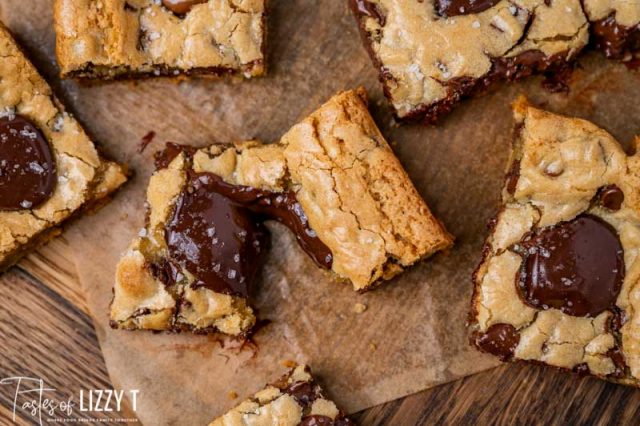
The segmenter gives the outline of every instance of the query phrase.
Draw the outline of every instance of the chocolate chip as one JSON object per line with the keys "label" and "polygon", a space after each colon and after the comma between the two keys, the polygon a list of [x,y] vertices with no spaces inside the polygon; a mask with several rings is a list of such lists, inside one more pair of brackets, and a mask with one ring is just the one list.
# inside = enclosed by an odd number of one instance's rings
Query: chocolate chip
{"label": "chocolate chip", "polygon": [[192,147],[169,142],[166,145],[164,149],[156,152],[155,151],[154,158],[156,170],[167,168],[172,161],[179,155],[183,153],[190,157],[195,153],[196,149]]}
{"label": "chocolate chip", "polygon": [[607,355],[613,362],[615,367],[615,371],[611,375],[615,377],[624,377],[627,367],[625,359],[624,354],[620,348],[620,347],[616,346],[608,351]]}
{"label": "chocolate chip", "polygon": [[216,191],[245,207],[265,219],[277,220],[289,228],[294,234],[301,248],[321,267],[331,270],[333,259],[332,252],[318,237],[314,230],[310,226],[306,216],[293,191],[281,192],[273,192],[245,186],[230,184],[216,176]]}
{"label": "chocolate chip", "polygon": [[181,265],[195,277],[194,287],[204,287],[219,293],[248,297],[253,283],[262,264],[262,260],[269,241],[268,231],[262,223],[256,221],[249,211],[235,204],[231,200],[215,191],[216,183],[214,175],[203,173],[190,176],[185,189],[179,195],[174,212],[166,227],[165,235],[170,257]]}
{"label": "chocolate chip", "polygon": [[584,214],[571,221],[545,228],[524,238],[520,245],[520,251],[524,258],[518,285],[519,292],[523,300],[530,306],[540,309],[556,308],[569,315],[578,316],[595,316],[607,309],[611,309],[614,305],[621,288],[625,273],[624,252],[618,236],[614,228],[596,216]]}
{"label": "chocolate chip", "polygon": [[506,176],[506,189],[509,194],[514,195],[520,175],[520,161],[514,161]]}
{"label": "chocolate chip", "polygon": [[192,7],[198,4],[206,3],[209,0],[162,0],[163,6],[170,10],[174,13],[178,15],[185,15],[190,11]]}
{"label": "chocolate chip", "polygon": [[637,35],[634,37],[635,33],[633,27],[628,27],[618,24],[615,18],[615,11],[606,18],[592,22],[591,27],[592,36],[595,41],[595,47],[603,52],[609,58],[622,58],[628,51],[633,50],[634,44],[638,44]]}
{"label": "chocolate chip", "polygon": [[479,348],[484,351],[492,354],[498,356],[501,360],[505,361],[511,358],[520,340],[520,336],[515,327],[509,324],[493,324],[487,331],[476,338],[476,343]]}
{"label": "chocolate chip", "polygon": [[316,389],[316,386],[312,383],[302,381],[298,381],[293,383],[281,391],[293,397],[301,406],[305,407],[309,406],[320,396]]}
{"label": "chocolate chip", "polygon": [[56,180],[56,164],[50,145],[41,132],[32,122],[23,116],[12,115],[5,117],[0,117],[0,210],[22,210],[36,208],[49,199],[54,191]]}
{"label": "chocolate chip", "polygon": [[437,11],[440,16],[445,17],[457,16],[460,15],[475,14],[479,13],[492,7],[497,4],[500,0],[436,0],[435,6]]}
{"label": "chocolate chip", "polygon": [[610,210],[614,211],[618,211],[621,207],[624,200],[624,194],[620,188],[617,185],[613,184],[602,187],[597,193],[596,198],[600,205]]}

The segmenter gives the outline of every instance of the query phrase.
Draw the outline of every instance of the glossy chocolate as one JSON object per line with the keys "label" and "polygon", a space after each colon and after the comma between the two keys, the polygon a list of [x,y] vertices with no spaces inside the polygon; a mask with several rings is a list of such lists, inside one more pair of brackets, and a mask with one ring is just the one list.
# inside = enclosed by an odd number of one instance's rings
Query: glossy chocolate
{"label": "glossy chocolate", "polygon": [[209,0],[162,0],[163,6],[170,10],[174,13],[178,15],[185,15],[190,11],[192,7],[198,4],[206,3]]}
{"label": "glossy chocolate", "polygon": [[291,384],[281,391],[293,397],[298,403],[300,405],[304,407],[310,406],[315,400],[321,396],[317,387],[313,382],[299,381]]}
{"label": "glossy chocolate", "polygon": [[281,192],[272,192],[246,186],[227,184],[222,178],[215,176],[215,190],[232,200],[255,213],[265,220],[276,220],[282,223],[292,231],[302,249],[321,267],[331,270],[333,259],[332,252],[318,237],[314,230],[310,226],[306,216],[293,191]]}
{"label": "glossy chocolate", "polygon": [[640,48],[640,27],[630,28],[618,24],[615,19],[615,14],[612,14],[606,18],[592,23],[591,28],[592,35],[597,49],[601,50],[608,58],[623,58],[625,54]]}
{"label": "glossy chocolate", "polygon": [[49,199],[54,192],[56,180],[56,164],[50,145],[38,128],[27,118],[17,115],[5,117],[0,117],[0,210],[20,210],[36,208]]}
{"label": "glossy chocolate", "polygon": [[601,188],[598,192],[596,197],[598,204],[610,210],[614,211],[618,211],[621,207],[624,200],[624,193],[617,185],[613,184]]}
{"label": "glossy chocolate", "polygon": [[381,26],[384,26],[386,22],[386,17],[382,11],[379,5],[366,0],[351,0],[351,7],[357,14],[373,18],[377,20]]}
{"label": "glossy chocolate", "polygon": [[445,17],[457,16],[460,15],[475,14],[479,13],[492,7],[502,0],[436,0],[435,8],[440,16]]}
{"label": "glossy chocolate", "polygon": [[154,153],[154,158],[155,166],[156,170],[167,168],[169,165],[179,154],[184,153],[187,157],[191,157],[196,152],[196,148],[189,146],[168,142],[170,143],[166,143],[165,148]]}
{"label": "glossy chocolate", "polygon": [[[172,219],[168,223],[165,232],[171,258],[183,266],[197,278],[196,286],[204,286],[217,292],[247,296],[250,292],[250,287],[261,265],[259,260],[265,250],[254,251],[254,246],[264,249],[269,241],[268,232],[263,222],[267,220],[277,220],[293,231],[301,248],[321,267],[331,270],[333,259],[331,251],[318,237],[309,225],[308,220],[293,191],[273,192],[246,186],[229,184],[213,173],[190,173],[189,182],[178,198]],[[196,148],[168,142],[165,149],[155,154],[155,162],[157,170],[165,168],[182,152],[189,159],[195,154]],[[247,241],[239,241],[237,235],[246,235]],[[165,272],[163,276],[170,278],[171,274]],[[234,257],[241,260],[231,262]],[[161,270],[166,271],[166,264]]]}
{"label": "glossy chocolate", "polygon": [[269,233],[262,223],[255,221],[253,215],[224,196],[216,192],[216,176],[208,173],[194,174],[189,177],[186,187],[178,197],[173,215],[166,226],[165,236],[171,259],[177,262],[195,277],[194,287],[204,287],[219,293],[248,297],[253,283],[262,264],[262,259],[269,242]]}
{"label": "glossy chocolate", "polygon": [[611,375],[615,377],[624,377],[626,373],[627,367],[625,358],[623,353],[620,347],[616,346],[608,351],[607,355],[613,362],[615,367],[615,371]]}
{"label": "glossy chocolate", "polygon": [[500,323],[492,325],[486,332],[478,336],[476,340],[476,345],[482,350],[497,356],[502,360],[507,360],[511,358],[520,340],[520,335],[513,325]]}
{"label": "glossy chocolate", "polygon": [[618,236],[614,228],[596,216],[584,214],[571,221],[545,228],[524,238],[519,247],[524,259],[519,279],[518,288],[522,299],[530,306],[540,309],[556,308],[569,315],[594,317],[604,311],[613,307],[621,288],[625,273],[624,252]]}

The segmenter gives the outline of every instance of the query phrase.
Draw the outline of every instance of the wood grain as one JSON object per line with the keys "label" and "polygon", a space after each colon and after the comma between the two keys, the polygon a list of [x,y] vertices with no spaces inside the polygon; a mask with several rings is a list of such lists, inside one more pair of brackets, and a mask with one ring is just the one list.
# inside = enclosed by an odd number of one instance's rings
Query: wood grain
{"label": "wood grain", "polygon": [[[425,176],[418,188],[463,243],[469,243],[480,232],[484,233],[480,219],[473,222],[474,229],[467,229],[468,216],[450,214],[460,202],[462,192],[444,190],[427,182],[437,182],[449,190],[464,175],[464,208],[481,205],[485,210],[472,209],[475,216],[485,216],[495,200],[486,198],[482,189],[487,180],[478,179],[486,172],[485,162],[494,161],[502,166],[506,155],[500,142],[484,147],[484,141],[467,124],[485,119],[484,110],[492,111],[496,117],[508,117],[507,97],[511,99],[522,91],[528,91],[537,102],[605,124],[622,140],[629,141],[637,128],[626,127],[626,118],[638,111],[637,102],[619,102],[625,91],[621,89],[634,83],[626,69],[609,65],[599,68],[587,62],[586,70],[601,69],[598,73],[579,70],[570,96],[551,98],[539,93],[533,81],[507,87],[461,107],[448,120],[447,128],[392,127],[385,103],[372,105],[374,115],[392,141],[399,141],[395,148],[412,176]],[[65,394],[77,393],[79,389],[112,387],[64,236],[30,256],[0,279],[0,378],[16,375],[41,377]],[[640,409],[640,391],[589,379],[582,379],[546,368],[520,365],[508,365],[358,413],[353,417],[363,425],[494,424],[568,423],[573,424],[636,424]],[[270,79],[234,86],[218,84],[215,91],[204,90],[205,84],[181,85],[184,97],[170,104],[161,84],[149,83],[138,89],[146,91],[146,98],[125,96],[118,109],[109,110],[112,121],[90,108],[100,94],[114,88],[105,86],[92,89],[77,88],[73,83],[57,81],[53,57],[53,41],[48,10],[39,10],[32,17],[20,15],[13,28],[30,51],[37,66],[93,132],[105,135],[112,129],[118,130],[112,139],[135,141],[151,128],[143,126],[135,132],[113,126],[114,114],[127,115],[135,108],[151,111],[154,127],[162,137],[158,141],[180,137],[179,129],[187,128],[193,141],[221,140],[258,135],[267,140],[274,140],[303,112],[303,108],[285,108],[285,112],[271,117],[267,128],[261,123],[260,115],[251,116],[239,127],[224,119],[212,126],[212,115],[225,98],[224,92],[237,91],[239,96],[260,86],[272,86]],[[374,71],[360,46],[352,19],[343,6],[332,9],[328,1],[310,3],[326,5],[327,27],[315,13],[298,13],[298,20],[286,19],[299,4],[282,1],[274,11],[272,57],[274,75],[298,76],[309,81],[305,90],[291,90],[278,97],[278,105],[293,105],[302,97],[309,109],[318,105],[336,90],[365,83],[377,100],[381,99]],[[0,425],[11,425],[11,389],[0,386]],[[497,198],[501,167],[490,173],[490,192]],[[450,158],[465,152],[474,152],[473,162],[451,162]],[[341,69],[342,79],[325,79],[321,73],[332,68]],[[452,303],[468,303],[454,300],[447,285],[438,297]],[[278,92],[263,87],[268,103],[272,103]],[[409,140],[422,143],[421,155],[415,155]],[[22,412],[17,419],[17,424],[35,424]],[[310,52],[299,40],[318,40]],[[229,116],[237,112],[237,104],[224,104]],[[178,101],[185,103],[179,113],[170,114]],[[348,63],[337,53],[350,51]],[[122,417],[125,412],[92,417]],[[437,164],[449,164],[442,174]],[[2,0],[0,6],[7,11],[9,2]],[[442,339],[451,339],[451,333],[443,333]],[[24,0],[13,0],[14,8]],[[446,316],[443,307],[436,315]]]}
{"label": "wood grain", "polygon": [[[640,411],[640,394],[637,390],[588,378],[581,378],[548,368],[525,365],[507,365],[441,386],[358,413],[352,417],[361,425],[492,424],[636,424]],[[31,256],[0,278],[0,342],[0,378],[18,375],[46,378],[46,382],[66,394],[77,393],[79,389],[112,388],[90,319],[83,311],[82,297],[71,266],[54,263],[65,258],[65,240],[59,240]],[[11,406],[13,394],[9,387],[0,386],[0,425],[13,425]],[[83,416],[97,419],[128,417],[131,412]],[[38,424],[23,413],[18,413],[16,424]],[[36,277],[48,277],[45,284]]]}

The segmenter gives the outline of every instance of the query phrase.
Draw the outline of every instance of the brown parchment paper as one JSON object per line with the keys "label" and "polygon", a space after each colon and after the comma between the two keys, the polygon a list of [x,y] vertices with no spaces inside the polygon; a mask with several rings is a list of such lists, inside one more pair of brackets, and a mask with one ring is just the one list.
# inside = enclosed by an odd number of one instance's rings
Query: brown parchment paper
{"label": "brown parchment paper", "polygon": [[[539,77],[499,87],[480,98],[464,104],[436,127],[394,125],[374,70],[362,45],[353,19],[343,0],[273,0],[269,26],[269,77],[243,82],[197,80],[179,83],[163,80],[85,86],[57,79],[50,0],[0,0],[3,19],[25,45],[41,70],[109,156],[128,163],[136,175],[112,203],[95,215],[79,220],[67,232],[112,380],[122,389],[140,389],[137,414],[145,425],[203,425],[238,402],[228,397],[231,390],[244,398],[284,372],[283,359],[309,363],[336,402],[351,413],[495,366],[496,362],[468,347],[465,324],[471,289],[470,276],[479,259],[487,221],[496,212],[512,127],[509,103],[525,92],[534,103],[553,110],[585,117],[608,129],[628,146],[640,127],[640,74],[591,54],[583,56],[568,95],[551,94],[541,89]],[[167,140],[197,145],[253,138],[275,142],[287,129],[337,91],[363,85],[370,91],[372,114],[428,204],[458,239],[455,248],[411,269],[380,289],[359,296],[348,286],[329,282],[296,245],[293,237],[284,228],[273,224],[273,244],[255,302],[261,317],[273,321],[256,335],[257,352],[222,347],[214,337],[115,331],[108,328],[108,310],[115,266],[119,257],[143,223],[144,192],[152,169],[152,153]],[[143,153],[138,152],[140,138],[153,129],[158,135]],[[359,315],[352,311],[355,303],[365,303],[367,310]]]}

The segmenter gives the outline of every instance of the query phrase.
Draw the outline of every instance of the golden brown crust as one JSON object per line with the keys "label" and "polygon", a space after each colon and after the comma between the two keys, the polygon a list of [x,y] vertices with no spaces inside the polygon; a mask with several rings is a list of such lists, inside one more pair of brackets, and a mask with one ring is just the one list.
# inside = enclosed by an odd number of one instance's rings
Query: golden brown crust
{"label": "golden brown crust", "polygon": [[223,415],[212,421],[208,426],[236,426],[265,425],[296,426],[302,423],[304,419],[311,416],[326,417],[325,421],[332,421],[341,420],[345,426],[353,425],[353,423],[347,420],[334,403],[324,396],[321,389],[315,382],[308,367],[299,364],[276,382],[266,387]]}
{"label": "golden brown crust", "polygon": [[56,38],[56,53],[63,77],[100,78],[128,78],[147,75],[210,75],[241,74],[248,78],[264,74],[264,48],[266,29],[266,15],[265,0],[211,0],[195,5],[184,15],[177,15],[155,0],[56,0],[54,7]]}
{"label": "golden brown crust", "polygon": [[43,204],[32,210],[0,211],[0,270],[4,270],[16,262],[28,251],[50,239],[60,231],[54,230],[75,213],[90,206],[96,205],[126,181],[126,168],[101,157],[94,145],[79,124],[56,99],[50,88],[19,48],[6,28],[0,24],[0,75],[0,114],[7,116],[18,114],[27,118],[37,126],[48,141],[55,158],[58,178],[53,195]]}
{"label": "golden brown crust", "polygon": [[180,154],[165,168],[158,171],[151,177],[147,193],[148,217],[147,224],[132,243],[117,265],[113,300],[111,306],[111,323],[114,328],[161,330],[173,331],[188,330],[199,332],[217,332],[237,336],[247,333],[255,323],[255,315],[245,299],[241,297],[218,293],[206,288],[193,289],[191,285],[195,278],[185,269],[181,270],[181,278],[174,283],[163,282],[158,274],[153,272],[153,268],[161,268],[166,262],[168,255],[164,233],[165,225],[174,209],[176,199],[186,183],[186,172],[190,165],[184,154]]}
{"label": "golden brown crust", "polygon": [[[518,169],[515,184],[510,177],[503,193],[503,205],[485,245],[485,255],[474,276],[474,292],[470,325],[474,343],[494,325],[505,324],[513,327],[519,337],[513,352],[513,359],[539,362],[565,369],[588,369],[592,375],[623,383],[638,385],[640,376],[640,346],[637,342],[638,306],[635,300],[640,272],[637,254],[640,249],[640,199],[638,195],[639,157],[626,155],[611,135],[587,121],[556,115],[530,107],[523,98],[514,104],[514,113],[518,129],[509,170]],[[610,225],[617,233],[624,251],[626,270],[621,290],[613,308],[592,316],[573,316],[553,308],[541,310],[525,304],[517,289],[517,278],[524,262],[516,247],[529,232],[572,220],[585,213],[596,216]],[[593,202],[599,190],[614,184],[624,192],[624,200],[619,210],[611,210]],[[624,322],[621,328],[611,325],[618,321]],[[617,356],[618,349],[622,353],[623,366]]]}
{"label": "golden brown crust", "polygon": [[431,213],[375,124],[367,109],[365,91],[347,91],[336,95],[316,111],[286,133],[279,144],[263,145],[257,142],[246,142],[225,150],[215,146],[207,153],[202,152],[194,156],[196,171],[208,171],[219,175],[231,183],[278,191],[294,189],[311,227],[333,254],[332,272],[341,280],[350,281],[356,290],[364,290],[380,280],[388,280],[412,264],[452,245],[453,239]]}
{"label": "golden brown crust", "polygon": [[[383,82],[386,93],[399,119],[434,121],[447,112],[459,101],[499,79],[513,79],[526,76],[531,73],[564,68],[588,44],[590,27],[596,22],[611,16],[616,24],[636,34],[640,31],[640,3],[636,0],[553,0],[504,0],[491,2],[419,0],[350,0],[368,49]],[[440,5],[461,5],[462,10],[456,10],[451,14],[441,13]],[[474,5],[487,4],[488,8],[477,12],[464,12],[465,5],[472,9]],[[608,56],[624,53],[603,46]],[[622,38],[622,31],[615,31],[610,38]],[[622,44],[614,39],[613,44]]]}

